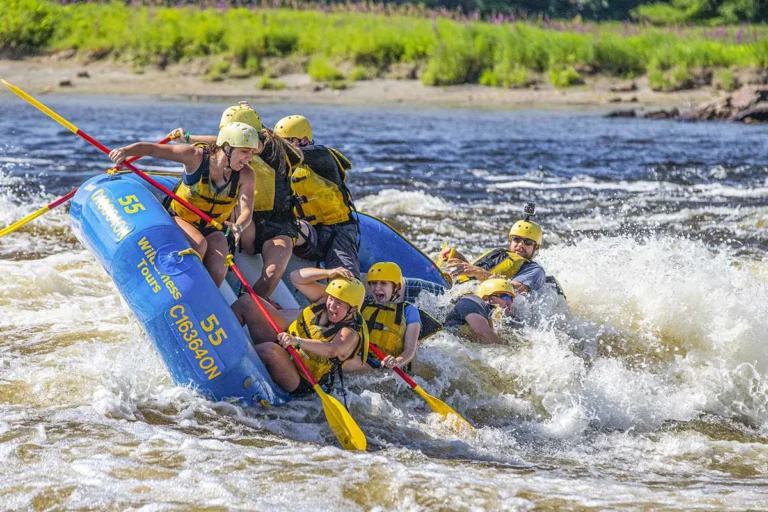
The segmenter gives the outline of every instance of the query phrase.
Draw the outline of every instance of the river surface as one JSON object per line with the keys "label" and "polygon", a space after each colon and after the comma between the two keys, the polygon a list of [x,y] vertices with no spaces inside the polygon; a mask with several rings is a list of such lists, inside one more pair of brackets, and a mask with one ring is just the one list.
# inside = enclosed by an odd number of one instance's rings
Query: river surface
{"label": "river surface", "polygon": [[[277,408],[244,408],[206,400],[191,389],[174,385],[162,362],[98,262],[71,234],[66,206],[58,208],[0,240],[0,508],[8,510],[124,509],[373,510],[768,510],[768,126],[604,119],[599,111],[531,110],[495,111],[269,105],[257,109],[269,124],[285,115],[303,113],[312,121],[317,142],[341,149],[355,164],[348,180],[359,209],[390,221],[427,253],[434,254],[446,240],[470,257],[500,244],[527,201],[534,201],[546,236],[538,261],[562,283],[568,304],[546,294],[516,301],[515,312],[525,327],[504,334],[507,346],[480,346],[443,333],[426,340],[418,351],[415,378],[427,391],[451,405],[477,427],[473,432],[454,432],[393,374],[350,377],[350,410],[370,440],[367,454],[341,451],[327,427],[318,401],[309,399]],[[109,166],[107,157],[9,92],[0,95],[0,228],[49,203]],[[150,99],[40,96],[45,103],[110,148],[138,140],[159,140],[178,125],[193,133],[214,133],[225,103],[177,103]],[[453,293],[439,298],[422,295],[418,304],[439,316],[447,313]],[[144,159],[144,170],[169,169],[168,163]]]}

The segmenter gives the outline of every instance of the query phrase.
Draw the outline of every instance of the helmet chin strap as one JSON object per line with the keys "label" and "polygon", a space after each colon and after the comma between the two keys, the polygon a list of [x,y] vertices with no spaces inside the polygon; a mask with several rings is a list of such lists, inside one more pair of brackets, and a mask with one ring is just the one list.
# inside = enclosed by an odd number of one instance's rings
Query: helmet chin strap
{"label": "helmet chin strap", "polygon": [[231,157],[233,152],[233,148],[230,146],[228,144],[226,148],[224,148],[224,153],[227,157],[227,164],[226,168],[227,168],[234,172],[235,171],[231,166]]}
{"label": "helmet chin strap", "polygon": [[353,313],[356,311],[356,308],[352,308],[354,307],[348,305],[348,310],[344,317],[343,316],[342,321],[352,318]]}

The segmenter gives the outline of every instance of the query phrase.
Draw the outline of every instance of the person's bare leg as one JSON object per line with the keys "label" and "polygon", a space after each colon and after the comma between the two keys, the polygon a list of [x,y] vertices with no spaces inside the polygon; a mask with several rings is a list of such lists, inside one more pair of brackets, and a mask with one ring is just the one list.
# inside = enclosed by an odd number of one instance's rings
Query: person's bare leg
{"label": "person's bare leg", "polygon": [[[267,342],[272,342],[277,339],[275,331],[256,304],[250,295],[246,294],[240,297],[236,302],[232,304],[231,308],[241,325],[246,325],[253,341],[256,345]],[[262,301],[262,304],[273,320],[281,332],[287,329],[289,322],[271,305],[267,301]]]}
{"label": "person's bare leg", "polygon": [[297,368],[291,360],[288,352],[284,349],[275,343],[265,343],[256,345],[256,351],[269,373],[275,383],[287,392],[292,392],[300,385],[300,377]]}
{"label": "person's bare leg", "polygon": [[229,252],[227,240],[222,232],[218,231],[208,235],[206,239],[208,247],[202,262],[208,271],[217,287],[221,285],[226,276],[227,270],[225,259]]}
{"label": "person's bare leg", "polygon": [[260,297],[268,297],[273,293],[284,273],[291,256],[293,248],[293,240],[287,236],[281,235],[264,242],[262,249],[263,267],[261,275],[257,281],[253,284],[253,288]]}
{"label": "person's bare leg", "polygon": [[192,249],[194,249],[201,257],[204,257],[207,250],[207,243],[206,239],[198,229],[188,222],[175,215],[173,218],[178,226],[182,231],[185,237],[190,244]]}

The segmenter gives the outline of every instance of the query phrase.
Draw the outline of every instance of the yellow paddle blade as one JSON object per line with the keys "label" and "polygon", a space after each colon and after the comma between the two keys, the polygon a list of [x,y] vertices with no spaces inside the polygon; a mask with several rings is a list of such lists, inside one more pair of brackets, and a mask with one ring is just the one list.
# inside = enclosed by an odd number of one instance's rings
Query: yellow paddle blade
{"label": "yellow paddle blade", "polygon": [[42,208],[26,216],[20,220],[13,223],[0,231],[0,238],[8,234],[13,232],[22,226],[47,212],[50,209],[47,205]]}
{"label": "yellow paddle blade", "polygon": [[74,125],[60,116],[25,92],[17,87],[10,84],[7,81],[0,79],[1,82],[13,92],[30,103],[66,128],[74,133],[78,133],[79,129]]}
{"label": "yellow paddle blade", "polygon": [[319,385],[315,384],[314,389],[319,396],[324,409],[326,418],[331,429],[344,449],[365,451],[367,447],[367,441],[363,432],[348,412],[338,400],[331,396],[325,393]]}
{"label": "yellow paddle blade", "polygon": [[418,385],[413,388],[427,403],[433,412],[441,415],[444,419],[452,421],[453,427],[459,430],[464,429],[475,430],[469,422],[468,422],[454,410],[444,402],[430,395]]}

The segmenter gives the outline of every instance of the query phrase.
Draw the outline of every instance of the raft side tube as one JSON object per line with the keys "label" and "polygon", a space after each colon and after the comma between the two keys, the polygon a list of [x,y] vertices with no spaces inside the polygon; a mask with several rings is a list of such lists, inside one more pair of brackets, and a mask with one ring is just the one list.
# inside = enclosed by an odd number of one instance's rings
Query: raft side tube
{"label": "raft side tube", "polygon": [[424,253],[384,220],[368,214],[356,212],[360,223],[361,242],[359,252],[359,257],[361,272],[365,273],[375,263],[385,261],[395,262],[400,266],[405,277],[426,280],[449,289],[450,286],[435,263]]}
{"label": "raft side tube", "polygon": [[273,382],[224,298],[197,256],[186,252],[190,247],[182,232],[151,191],[126,175],[112,179],[101,174],[84,183],[73,198],[71,210],[71,225],[79,240],[93,253],[114,282],[117,288],[152,340],[177,384],[194,386],[209,398],[216,400],[235,400],[245,405],[257,402],[266,402],[275,405],[287,402],[291,397]]}

